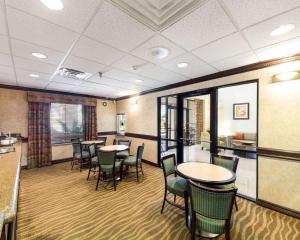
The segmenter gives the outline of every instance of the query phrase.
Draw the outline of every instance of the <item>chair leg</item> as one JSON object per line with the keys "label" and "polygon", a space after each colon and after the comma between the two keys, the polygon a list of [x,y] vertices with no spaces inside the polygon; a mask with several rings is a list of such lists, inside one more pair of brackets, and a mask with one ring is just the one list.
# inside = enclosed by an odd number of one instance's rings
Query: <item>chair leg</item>
{"label": "chair leg", "polygon": [[143,175],[144,175],[142,166],[142,162],[141,161],[140,166],[142,174]]}
{"label": "chair leg", "polygon": [[162,206],[161,211],[161,215],[163,213],[166,199],[167,194],[167,190],[165,187],[164,197]]}
{"label": "chair leg", "polygon": [[236,199],[235,200],[235,205],[236,211],[238,211],[238,207]]}
{"label": "chair leg", "polygon": [[225,234],[225,240],[230,240],[230,228],[227,228]]}
{"label": "chair leg", "polygon": [[114,191],[116,191],[116,177],[114,173],[113,180]]}
{"label": "chair leg", "polygon": [[174,194],[174,203],[176,203],[176,194]]}
{"label": "chair leg", "polygon": [[100,170],[100,166],[99,165],[98,178],[97,177],[96,191],[97,191],[100,179],[100,174],[101,174]]}
{"label": "chair leg", "polygon": [[191,227],[191,239],[194,240],[196,239],[196,219],[194,211],[192,214]]}
{"label": "chair leg", "polygon": [[139,182],[139,174],[138,165],[136,165],[136,170],[137,182]]}
{"label": "chair leg", "polygon": [[80,163],[80,173],[82,170],[82,164],[83,160],[81,158]]}
{"label": "chair leg", "polygon": [[188,192],[184,192],[184,196],[185,208],[185,215],[186,225],[188,228],[188,217],[189,211],[188,206],[189,208],[188,201]]}
{"label": "chair leg", "polygon": [[89,170],[87,178],[88,181],[89,179],[89,178],[91,170],[92,164],[90,164]]}

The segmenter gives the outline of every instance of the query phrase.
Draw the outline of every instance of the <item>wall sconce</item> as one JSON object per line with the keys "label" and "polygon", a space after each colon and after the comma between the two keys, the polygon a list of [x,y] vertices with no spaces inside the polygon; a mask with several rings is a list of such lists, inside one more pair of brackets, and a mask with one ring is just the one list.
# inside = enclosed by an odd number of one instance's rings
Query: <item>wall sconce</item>
{"label": "wall sconce", "polygon": [[290,72],[280,73],[273,76],[272,81],[273,83],[280,82],[288,81],[292,80],[296,80],[300,79],[300,72],[298,71],[292,71]]}
{"label": "wall sconce", "polygon": [[138,102],[137,98],[134,98],[130,100],[130,105],[137,105],[138,103]]}

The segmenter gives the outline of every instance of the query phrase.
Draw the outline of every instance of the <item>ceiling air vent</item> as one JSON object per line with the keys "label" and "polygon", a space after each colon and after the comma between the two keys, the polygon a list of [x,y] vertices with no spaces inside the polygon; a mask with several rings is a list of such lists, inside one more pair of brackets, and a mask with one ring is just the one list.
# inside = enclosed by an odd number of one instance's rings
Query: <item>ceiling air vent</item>
{"label": "ceiling air vent", "polygon": [[58,74],[63,77],[75,79],[80,80],[85,80],[92,76],[92,74],[68,68],[60,68]]}

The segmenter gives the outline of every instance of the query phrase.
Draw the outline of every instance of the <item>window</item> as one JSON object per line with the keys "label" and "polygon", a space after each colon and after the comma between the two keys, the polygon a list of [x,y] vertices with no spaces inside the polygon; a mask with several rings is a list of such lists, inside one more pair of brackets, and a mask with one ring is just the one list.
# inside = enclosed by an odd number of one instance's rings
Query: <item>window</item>
{"label": "window", "polygon": [[51,140],[52,144],[67,143],[71,142],[71,139],[78,138],[82,139],[83,135],[83,122],[82,109],[82,105],[78,104],[51,103],[50,121],[51,125]]}

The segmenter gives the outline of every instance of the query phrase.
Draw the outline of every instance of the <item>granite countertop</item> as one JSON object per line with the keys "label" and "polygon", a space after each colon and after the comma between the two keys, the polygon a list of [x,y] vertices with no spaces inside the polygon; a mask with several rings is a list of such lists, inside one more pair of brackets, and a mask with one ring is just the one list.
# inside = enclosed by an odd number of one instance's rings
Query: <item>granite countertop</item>
{"label": "granite countertop", "polygon": [[19,185],[20,165],[22,149],[22,144],[23,143],[19,142],[15,144],[15,152],[12,152],[4,154],[0,154],[0,210],[4,215],[4,223],[8,223],[14,221],[16,216]]}

